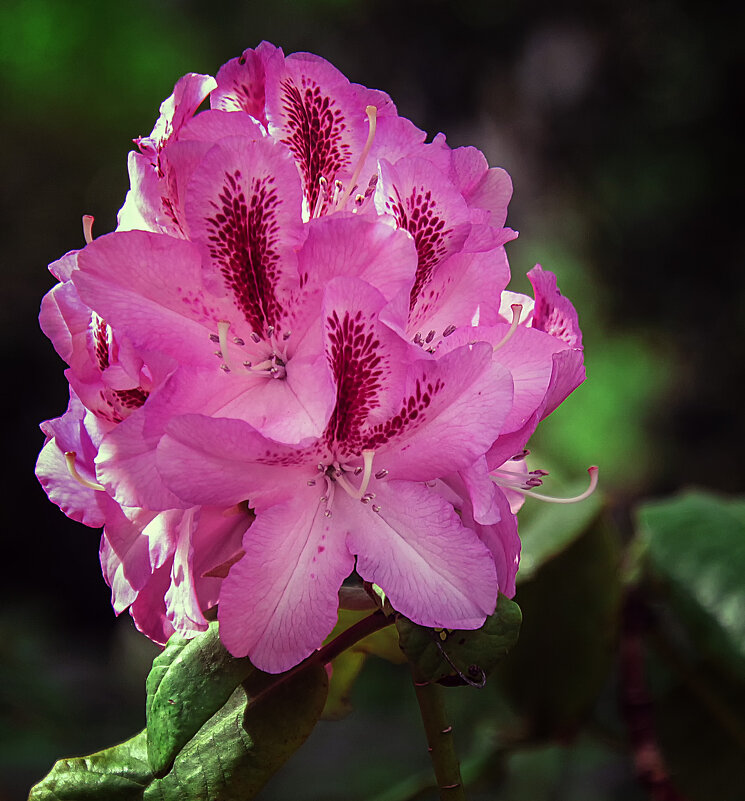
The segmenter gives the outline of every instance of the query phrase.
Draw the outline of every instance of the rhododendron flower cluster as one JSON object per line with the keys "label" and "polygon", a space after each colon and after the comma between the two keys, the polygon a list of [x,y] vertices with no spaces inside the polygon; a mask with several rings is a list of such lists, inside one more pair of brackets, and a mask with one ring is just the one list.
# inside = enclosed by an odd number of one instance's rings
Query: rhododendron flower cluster
{"label": "rhododendron flower cluster", "polygon": [[115,232],[94,238],[88,219],[85,246],[49,266],[59,282],[42,301],[41,325],[67,366],[71,402],[64,416],[41,425],[47,437],[36,471],[51,500],[76,521],[102,529],[101,562],[117,614],[128,607],[139,629],[161,644],[175,631],[188,635],[206,629],[208,610],[217,605],[221,636],[230,651],[273,673],[286,670],[317,649],[336,623],[341,582],[355,575],[381,589],[395,610],[423,626],[473,630],[495,610],[498,592],[513,595],[520,548],[515,515],[523,493],[541,483],[542,471],[527,472],[524,445],[537,426],[584,378],[580,329],[573,306],[558,292],[554,276],[537,266],[530,271],[535,300],[505,290],[510,276],[504,245],[516,235],[505,223],[512,182],[473,147],[450,148],[440,133],[429,143],[423,131],[398,114],[388,95],[351,83],[325,60],[303,53],[288,55],[266,42],[224,65],[214,77],[186,74],[165,102],[151,135],[137,140],[129,161],[131,185]]}

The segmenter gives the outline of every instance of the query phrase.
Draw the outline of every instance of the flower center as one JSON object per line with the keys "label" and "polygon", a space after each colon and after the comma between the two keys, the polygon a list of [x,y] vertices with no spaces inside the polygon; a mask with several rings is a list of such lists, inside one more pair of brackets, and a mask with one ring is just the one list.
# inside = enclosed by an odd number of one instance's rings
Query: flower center
{"label": "flower center", "polygon": [[243,359],[242,355],[236,356],[236,350],[246,346],[245,340],[237,336],[229,337],[230,321],[219,321],[217,334],[210,334],[210,340],[219,344],[220,348],[213,354],[221,359],[220,368],[225,372],[237,371],[240,367],[258,375],[263,375],[276,379],[284,379],[286,375],[286,365],[288,361],[287,350],[287,344],[292,332],[288,331],[280,335],[272,325],[266,327],[263,337],[255,331],[250,332],[250,340],[257,346],[264,345],[263,352],[257,362]]}
{"label": "flower center", "polygon": [[[318,463],[318,469],[326,483],[326,491],[321,500],[326,506],[324,514],[328,517],[332,516],[331,506],[337,486],[344,490],[350,497],[366,505],[371,503],[376,497],[375,493],[369,490],[371,479],[382,480],[387,476],[389,471],[385,469],[380,469],[374,473],[372,471],[374,455],[374,450],[363,450],[361,454],[364,464],[355,466],[337,460],[330,464]],[[352,476],[361,476],[359,487],[355,487],[351,480]],[[372,504],[371,509],[377,513],[382,508],[377,504]],[[309,486],[313,486],[317,483],[314,478],[307,482]]]}

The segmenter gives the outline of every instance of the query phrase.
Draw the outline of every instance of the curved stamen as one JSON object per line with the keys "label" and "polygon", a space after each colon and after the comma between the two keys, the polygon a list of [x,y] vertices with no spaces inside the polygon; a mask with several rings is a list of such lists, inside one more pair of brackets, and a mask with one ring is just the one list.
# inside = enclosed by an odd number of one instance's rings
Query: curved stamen
{"label": "curved stamen", "polygon": [[342,209],[355,187],[360,174],[364,166],[365,161],[374,141],[377,121],[377,108],[372,105],[368,105],[365,110],[369,123],[369,127],[368,136],[362,152],[346,188],[339,198],[335,205],[337,209]]}
{"label": "curved stamen", "polygon": [[[355,489],[351,484],[344,476],[341,469],[337,470],[334,477],[336,481],[352,498],[362,500],[364,497],[372,495],[367,491],[372,475],[372,469],[374,454],[374,450],[363,450],[361,454],[364,462],[363,473],[361,483],[359,488]],[[358,473],[357,468],[353,472]]]}
{"label": "curved stamen", "polygon": [[94,221],[94,216],[86,214],[82,216],[82,222],[84,237],[86,244],[90,244],[93,240],[92,228]]}
{"label": "curved stamen", "polygon": [[590,483],[587,489],[579,495],[568,498],[563,498],[545,495],[517,487],[508,487],[512,490],[521,493],[527,497],[534,498],[544,501],[554,503],[565,504],[576,503],[584,500],[594,492],[598,484],[598,472],[599,468],[596,466],[592,466],[587,469],[590,476]]}
{"label": "curved stamen", "polygon": [[513,317],[509,330],[496,346],[494,346],[494,352],[495,352],[502,348],[513,336],[519,324],[521,313],[523,308],[522,304],[512,304],[511,306]]}
{"label": "curved stamen", "polygon": [[64,454],[68,471],[73,479],[81,485],[89,489],[100,491],[106,491],[106,488],[98,482],[91,481],[81,476],[77,469],[75,462],[76,456],[76,452],[69,451]]}

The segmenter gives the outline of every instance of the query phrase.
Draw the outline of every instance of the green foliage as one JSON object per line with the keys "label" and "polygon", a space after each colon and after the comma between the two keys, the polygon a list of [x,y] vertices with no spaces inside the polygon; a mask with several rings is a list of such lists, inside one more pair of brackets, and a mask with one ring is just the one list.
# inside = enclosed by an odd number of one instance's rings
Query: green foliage
{"label": "green foliage", "polygon": [[463,630],[434,630],[417,625],[402,617],[397,617],[396,624],[401,648],[415,668],[418,677],[426,681],[440,681],[457,678],[459,673],[477,684],[487,677],[517,641],[522,620],[520,606],[500,593],[495,611],[480,629],[471,631]]}
{"label": "green foliage", "polygon": [[669,590],[671,603],[689,628],[697,643],[710,657],[740,679],[745,681],[745,501],[724,499],[712,494],[690,491],[671,499],[642,506],[638,514],[641,539],[647,565]]}
{"label": "green foliage", "polygon": [[610,669],[618,629],[621,593],[618,544],[614,533],[601,522],[597,522],[560,555],[545,563],[530,580],[520,585],[516,597],[523,611],[524,621],[519,641],[508,659],[498,668],[500,683],[513,707],[526,718],[531,732],[537,736],[549,736],[574,730],[595,701]]}
{"label": "green foliage", "polygon": [[214,621],[203,635],[188,640],[174,634],[162,653],[155,659],[147,681],[147,747],[150,764],[155,775],[162,776],[170,769],[177,754],[209,718],[224,705],[237,686],[255,670],[249,660],[233,658],[222,644],[218,635],[218,624]]}
{"label": "green foliage", "polygon": [[[354,684],[360,674],[368,656],[375,655],[395,664],[403,664],[406,660],[398,644],[398,633],[392,625],[375,632],[360,640],[333,660],[328,698],[322,717],[328,720],[339,720],[351,712],[350,695]],[[325,642],[329,642],[356,623],[370,615],[370,610],[352,610],[340,609],[337,624]]]}
{"label": "green foliage", "polygon": [[244,801],[255,797],[266,782],[305,741],[322,713],[328,690],[327,673],[322,665],[311,665],[282,676],[271,676],[229,656],[219,644],[216,625],[190,642],[175,637],[155,661],[148,683],[148,729],[126,742],[88,757],[58,760],[50,774],[32,789],[30,801],[170,801],[197,797],[206,801]]}
{"label": "green foliage", "polygon": [[[521,514],[520,521],[521,554],[517,583],[522,583],[532,578],[543,564],[561,553],[583,534],[597,517],[602,507],[602,495],[597,491],[580,503],[561,505],[535,503],[539,508],[528,510],[529,516]],[[574,482],[561,489],[568,497],[576,496],[586,488],[586,478],[579,482]],[[526,503],[531,504],[529,498]]]}
{"label": "green foliage", "polygon": [[128,741],[86,757],[62,759],[57,762],[51,772],[31,790],[29,801],[141,801],[144,796],[144,790],[153,778],[147,759],[146,732],[144,731]]}

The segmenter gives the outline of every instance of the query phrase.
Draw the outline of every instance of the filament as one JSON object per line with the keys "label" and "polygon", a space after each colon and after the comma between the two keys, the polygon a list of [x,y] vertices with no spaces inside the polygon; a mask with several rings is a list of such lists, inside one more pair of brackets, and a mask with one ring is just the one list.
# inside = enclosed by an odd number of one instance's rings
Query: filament
{"label": "filament", "polygon": [[228,332],[230,327],[230,323],[226,321],[220,321],[217,326],[218,330],[218,339],[223,360],[227,368],[232,370],[235,366],[231,364],[228,352]]}
{"label": "filament", "polygon": [[372,105],[368,105],[365,110],[369,121],[369,128],[367,140],[356,166],[352,176],[348,182],[346,188],[336,204],[336,208],[342,208],[348,199],[354,189],[365,162],[373,143],[375,135],[377,122],[377,108]]}
{"label": "filament", "polygon": [[590,496],[595,490],[598,484],[598,466],[590,466],[587,471],[590,477],[590,483],[586,490],[580,494],[576,496],[568,498],[563,498],[545,495],[518,487],[510,486],[509,489],[525,495],[526,497],[535,498],[544,501],[553,503],[566,504],[576,503],[584,500]]}

